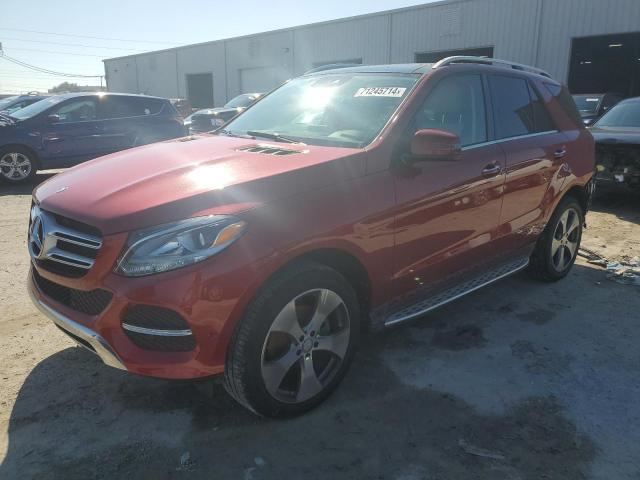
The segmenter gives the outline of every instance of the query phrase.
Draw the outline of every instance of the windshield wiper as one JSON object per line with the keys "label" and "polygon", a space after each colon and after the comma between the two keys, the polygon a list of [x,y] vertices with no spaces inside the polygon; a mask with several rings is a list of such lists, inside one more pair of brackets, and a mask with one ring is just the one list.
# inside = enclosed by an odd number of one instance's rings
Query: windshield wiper
{"label": "windshield wiper", "polygon": [[301,144],[302,142],[293,139],[279,134],[274,132],[256,131],[250,130],[245,133],[254,137],[261,137],[277,141],[288,143],[297,144]]}
{"label": "windshield wiper", "polygon": [[6,114],[0,113],[0,124],[4,125],[8,125],[15,124],[18,120]]}
{"label": "windshield wiper", "polygon": [[213,132],[216,134],[222,134],[228,136],[236,137],[241,138],[249,138],[253,139],[254,137],[250,135],[245,135],[229,131],[229,130],[224,129],[220,129]]}

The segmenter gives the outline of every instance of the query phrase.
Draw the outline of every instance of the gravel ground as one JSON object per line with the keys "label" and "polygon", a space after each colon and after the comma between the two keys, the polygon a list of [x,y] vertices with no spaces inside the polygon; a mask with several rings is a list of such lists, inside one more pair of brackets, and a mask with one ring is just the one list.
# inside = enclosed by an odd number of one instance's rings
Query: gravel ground
{"label": "gravel ground", "polygon": [[[29,263],[25,241],[31,187],[0,186],[0,341],[0,478],[156,478],[259,479],[271,478],[488,479],[640,479],[640,288],[611,282],[603,270],[580,259],[568,278],[557,284],[539,284],[520,274],[481,290],[408,325],[363,338],[363,345],[343,385],[324,405],[303,417],[282,421],[258,419],[234,403],[216,382],[170,382],[132,376],[102,365],[95,356],[75,346],[31,305],[24,287]],[[589,216],[583,244],[615,261],[640,255],[640,197],[628,195],[601,195]]]}

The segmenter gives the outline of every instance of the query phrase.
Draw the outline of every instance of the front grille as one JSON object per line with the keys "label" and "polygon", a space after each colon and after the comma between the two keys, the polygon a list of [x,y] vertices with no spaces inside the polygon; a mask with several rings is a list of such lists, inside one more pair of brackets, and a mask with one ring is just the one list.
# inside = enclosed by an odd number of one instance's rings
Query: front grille
{"label": "front grille", "polygon": [[266,145],[251,145],[244,147],[238,148],[239,151],[243,151],[252,153],[256,153],[268,155],[282,156],[287,155],[305,153],[297,150],[288,149]]}
{"label": "front grille", "polygon": [[102,239],[100,231],[94,227],[85,224],[62,216],[41,210],[36,205],[32,209],[29,230],[29,250],[32,257],[39,267],[60,275],[77,278],[85,275],[94,264],[95,260],[102,245]]}
{"label": "front grille", "polygon": [[107,306],[112,298],[112,294],[106,290],[98,289],[90,291],[77,290],[58,284],[47,279],[38,274],[36,270],[32,269],[33,278],[35,283],[44,294],[56,301],[78,312],[89,315],[99,315]]}
{"label": "front grille", "polygon": [[177,312],[165,308],[147,305],[136,305],[128,309],[123,316],[122,323],[124,332],[133,343],[140,348],[153,351],[173,352],[190,351],[195,348],[195,340],[188,324]]}

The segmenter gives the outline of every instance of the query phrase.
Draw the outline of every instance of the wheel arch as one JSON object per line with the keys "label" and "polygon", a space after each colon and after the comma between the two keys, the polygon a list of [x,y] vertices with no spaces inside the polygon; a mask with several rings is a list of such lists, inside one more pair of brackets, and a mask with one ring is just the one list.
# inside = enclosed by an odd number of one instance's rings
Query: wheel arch
{"label": "wheel arch", "polygon": [[568,189],[562,197],[562,198],[571,197],[578,201],[583,211],[583,214],[586,214],[589,208],[590,202],[590,195],[588,190],[589,184],[584,185],[574,185]]}
{"label": "wheel arch", "polygon": [[41,164],[40,157],[36,150],[32,147],[28,145],[21,143],[17,143],[13,142],[15,143],[10,143],[0,146],[0,152],[4,152],[11,149],[17,147],[29,151],[31,155],[33,155],[34,160],[36,169],[40,168]]}

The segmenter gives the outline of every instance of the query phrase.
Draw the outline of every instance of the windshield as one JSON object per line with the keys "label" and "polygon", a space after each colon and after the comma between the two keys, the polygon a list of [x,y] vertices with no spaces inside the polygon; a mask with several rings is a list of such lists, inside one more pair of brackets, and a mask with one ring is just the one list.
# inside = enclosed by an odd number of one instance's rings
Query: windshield
{"label": "windshield", "polygon": [[247,107],[253,103],[261,94],[244,94],[238,96],[234,98],[224,105],[224,107],[229,108],[243,108]]}
{"label": "windshield", "polygon": [[16,96],[12,96],[10,97],[5,98],[1,100],[0,101],[0,110],[3,110],[12,103],[20,97]]}
{"label": "windshield", "polygon": [[581,95],[574,95],[573,97],[577,107],[581,114],[595,114],[602,97],[597,96]]}
{"label": "windshield", "polygon": [[640,128],[640,101],[636,101],[632,102],[622,103],[616,105],[594,125],[598,127],[631,127]]}
{"label": "windshield", "polygon": [[381,130],[418,80],[419,75],[346,73],[297,78],[283,85],[230,122],[222,133],[233,135],[250,135],[259,137],[258,132],[264,132],[271,137],[275,134],[308,144],[339,146],[359,148],[369,144]]}
{"label": "windshield", "polygon": [[22,120],[32,117],[39,114],[50,107],[66,99],[64,97],[58,96],[54,96],[36,102],[26,107],[16,111],[11,114],[11,116],[17,119]]}

